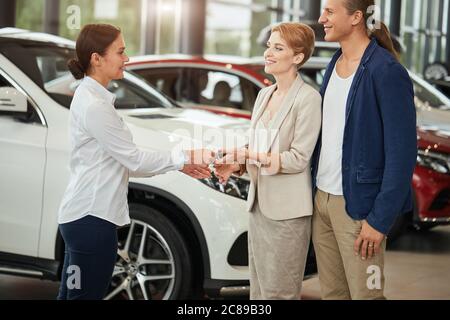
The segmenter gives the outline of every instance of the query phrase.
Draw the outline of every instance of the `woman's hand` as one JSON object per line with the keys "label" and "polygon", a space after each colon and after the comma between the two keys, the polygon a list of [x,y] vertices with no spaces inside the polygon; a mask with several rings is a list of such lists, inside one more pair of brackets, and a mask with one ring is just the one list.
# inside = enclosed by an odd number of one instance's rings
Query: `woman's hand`
{"label": "woman's hand", "polygon": [[215,164],[215,174],[218,178],[220,183],[224,185],[227,183],[231,175],[236,172],[240,171],[240,166],[238,163],[234,163],[230,164],[222,163],[221,160],[217,160]]}
{"label": "woman's hand", "polygon": [[214,151],[207,149],[198,149],[194,150],[190,150],[184,151],[187,156],[187,160],[186,164],[191,164],[206,167],[210,164],[214,162],[215,158],[216,155]]}
{"label": "woman's hand", "polygon": [[233,148],[235,149],[222,150],[218,152],[221,153],[225,156],[217,161],[216,160],[216,164],[232,164],[236,163],[241,164],[245,164],[249,153],[247,148]]}

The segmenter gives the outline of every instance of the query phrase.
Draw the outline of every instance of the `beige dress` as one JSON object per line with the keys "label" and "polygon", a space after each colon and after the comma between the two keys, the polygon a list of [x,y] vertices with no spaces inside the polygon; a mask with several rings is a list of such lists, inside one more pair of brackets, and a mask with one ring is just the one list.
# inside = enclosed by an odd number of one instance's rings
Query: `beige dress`
{"label": "beige dress", "polygon": [[[304,274],[311,233],[311,216],[297,218],[285,220],[273,220],[266,217],[261,211],[258,204],[258,199],[256,199],[249,218],[248,244],[250,280],[250,300],[277,299],[300,299],[301,290]],[[265,111],[256,125],[256,131],[269,129],[272,122],[267,120],[268,113]],[[264,134],[255,134],[259,137],[264,137]],[[283,186],[280,186],[280,192],[283,192]],[[257,143],[264,144],[264,140]]]}

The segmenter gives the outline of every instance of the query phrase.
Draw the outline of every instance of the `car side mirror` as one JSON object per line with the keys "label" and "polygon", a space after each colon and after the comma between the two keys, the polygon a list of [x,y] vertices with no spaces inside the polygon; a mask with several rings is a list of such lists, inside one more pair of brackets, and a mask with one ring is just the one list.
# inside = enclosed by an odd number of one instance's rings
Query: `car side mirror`
{"label": "car side mirror", "polygon": [[27,97],[22,93],[16,89],[12,87],[0,87],[0,112],[24,113],[27,113],[28,111]]}

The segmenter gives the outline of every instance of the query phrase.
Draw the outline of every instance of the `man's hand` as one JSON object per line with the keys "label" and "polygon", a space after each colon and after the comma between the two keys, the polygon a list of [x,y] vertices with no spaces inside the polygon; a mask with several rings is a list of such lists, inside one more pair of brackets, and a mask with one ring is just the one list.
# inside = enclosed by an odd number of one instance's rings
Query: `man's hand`
{"label": "man's hand", "polygon": [[213,162],[215,158],[215,154],[213,151],[205,149],[200,149],[196,150],[189,150],[184,152],[187,154],[187,160],[182,170],[180,171],[196,179],[205,179],[211,177],[211,173],[209,169],[209,165]]}
{"label": "man's hand", "polygon": [[385,235],[381,233],[369,225],[365,219],[363,222],[361,231],[359,236],[356,240],[354,244],[354,249],[355,255],[361,254],[362,260],[373,258],[371,257],[380,253],[380,247],[382,242],[385,238]]}

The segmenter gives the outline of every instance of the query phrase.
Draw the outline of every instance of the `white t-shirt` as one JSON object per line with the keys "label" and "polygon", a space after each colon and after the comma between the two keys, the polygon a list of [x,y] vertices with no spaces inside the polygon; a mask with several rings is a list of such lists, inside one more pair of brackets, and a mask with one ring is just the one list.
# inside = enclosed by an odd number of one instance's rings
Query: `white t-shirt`
{"label": "white t-shirt", "polygon": [[318,188],[323,191],[335,195],[343,195],[342,182],[342,155],[343,139],[345,124],[345,118],[347,101],[350,89],[353,81],[354,75],[344,79],[338,76],[335,66],[327,87],[324,98],[323,107],[322,134],[322,144],[319,162],[319,166],[316,183]]}
{"label": "white t-shirt", "polygon": [[185,160],[184,154],[180,151],[140,151],[133,142],[131,133],[125,123],[116,111],[114,105],[115,96],[95,80],[89,77],[85,77],[77,89],[71,104],[69,128],[70,148],[70,179],[60,207],[58,220],[59,224],[71,222],[82,218],[88,215],[96,216],[120,226],[130,223],[127,199],[129,176],[149,176],[183,168]]}

